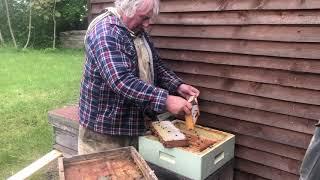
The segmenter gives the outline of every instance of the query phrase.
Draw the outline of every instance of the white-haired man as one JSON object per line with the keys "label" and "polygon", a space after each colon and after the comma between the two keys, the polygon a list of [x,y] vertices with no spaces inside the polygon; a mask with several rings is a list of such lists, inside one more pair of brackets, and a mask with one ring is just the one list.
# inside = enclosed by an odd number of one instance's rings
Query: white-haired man
{"label": "white-haired man", "polygon": [[146,130],[146,116],[152,116],[153,112],[159,113],[168,111],[174,114],[190,113],[191,104],[186,101],[186,98],[193,95],[198,96],[200,92],[195,88],[186,84],[163,64],[144,29],[150,24],[150,19],[159,12],[159,0],[115,0],[115,8],[108,8],[106,12],[94,19],[89,26],[86,34],[85,43],[86,60],[81,85],[79,107],[80,122],[78,148],[80,154],[95,152],[115,148],[132,145],[137,147],[137,137],[144,134]]}

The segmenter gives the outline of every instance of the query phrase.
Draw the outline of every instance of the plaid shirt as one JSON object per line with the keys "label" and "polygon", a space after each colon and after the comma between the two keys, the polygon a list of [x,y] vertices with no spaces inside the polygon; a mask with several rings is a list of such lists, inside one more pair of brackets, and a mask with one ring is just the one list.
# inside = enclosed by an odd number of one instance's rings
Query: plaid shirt
{"label": "plaid shirt", "polygon": [[85,42],[86,61],[84,67],[84,71],[81,85],[79,106],[80,124],[96,132],[101,133],[115,135],[128,135],[130,136],[143,135],[146,131],[144,116],[150,110],[154,112],[162,112],[166,110],[165,104],[168,94],[172,94],[176,93],[177,88],[183,81],[164,65],[157,54],[153,45],[145,32],[142,33],[146,38],[152,51],[155,78],[154,85],[145,82],[139,79],[138,61],[132,36],[120,20],[115,16],[108,16],[96,24],[88,33]]}

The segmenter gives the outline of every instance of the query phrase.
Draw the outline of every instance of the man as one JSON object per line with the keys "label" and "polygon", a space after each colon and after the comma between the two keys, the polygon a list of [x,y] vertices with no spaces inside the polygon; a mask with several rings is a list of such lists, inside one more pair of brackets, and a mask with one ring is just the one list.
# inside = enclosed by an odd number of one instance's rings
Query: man
{"label": "man", "polygon": [[86,59],[81,87],[79,107],[80,122],[78,148],[80,154],[95,152],[115,148],[132,145],[137,147],[137,137],[144,134],[146,130],[146,119],[148,115],[153,119],[153,112],[159,113],[168,111],[174,114],[190,114],[191,104],[185,100],[190,96],[199,96],[199,91],[195,88],[182,82],[171,70],[167,69],[159,58],[155,49],[149,38],[143,29],[149,26],[151,18],[159,12],[159,0],[115,0],[115,8],[108,8],[106,12],[94,19],[89,26],[85,40]]}

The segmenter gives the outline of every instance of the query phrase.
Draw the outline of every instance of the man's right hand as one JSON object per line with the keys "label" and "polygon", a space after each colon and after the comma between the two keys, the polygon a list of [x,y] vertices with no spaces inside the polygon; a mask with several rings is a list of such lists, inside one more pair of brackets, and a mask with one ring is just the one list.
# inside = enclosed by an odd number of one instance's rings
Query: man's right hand
{"label": "man's right hand", "polygon": [[191,110],[192,106],[191,103],[187,102],[187,100],[182,98],[178,96],[176,96],[168,95],[166,102],[167,111],[175,115],[180,114],[187,114],[187,115],[191,114]]}

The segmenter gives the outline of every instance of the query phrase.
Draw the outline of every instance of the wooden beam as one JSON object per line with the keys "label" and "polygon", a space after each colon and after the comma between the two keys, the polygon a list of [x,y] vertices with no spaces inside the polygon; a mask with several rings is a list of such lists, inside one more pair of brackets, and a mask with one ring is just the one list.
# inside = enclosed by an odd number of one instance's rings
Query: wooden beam
{"label": "wooden beam", "polygon": [[269,180],[264,178],[263,178],[259,176],[245,172],[239,170],[235,170],[234,172],[235,180]]}
{"label": "wooden beam", "polygon": [[292,116],[280,114],[259,110],[248,108],[243,107],[224,104],[215,102],[205,101],[201,101],[201,111],[226,117],[233,118],[249,122],[258,123],[258,124],[270,126],[289,130],[308,134],[313,135],[313,134],[315,128],[314,124],[318,121],[301,118]]}
{"label": "wooden beam", "polygon": [[224,39],[230,39],[253,40],[273,41],[290,42],[320,42],[320,37],[316,35],[320,33],[320,26],[285,26],[263,25],[234,26],[226,26],[222,25],[214,26],[195,26],[173,25],[155,25],[157,24],[151,26],[151,30],[150,34],[153,36],[174,37],[201,38]]}
{"label": "wooden beam", "polygon": [[253,149],[254,149],[285,157],[296,160],[301,161],[303,160],[305,153],[305,149],[295,147],[282,144],[259,138],[241,134],[236,134],[236,144]]}
{"label": "wooden beam", "polygon": [[299,178],[299,176],[291,173],[274,168],[266,166],[262,164],[257,163],[243,159],[239,158],[236,158],[235,165],[235,169],[242,171],[259,176],[263,178],[275,180],[298,180]]}
{"label": "wooden beam", "polygon": [[262,97],[270,98],[274,99],[300,103],[316,105],[320,105],[320,98],[316,98],[320,96],[320,91],[304,89],[300,88],[282,86],[278,85],[268,84],[251,81],[247,81],[220,77],[214,76],[206,76],[198,74],[175,73],[180,77],[187,83],[197,86],[222,90],[251,95]]}
{"label": "wooden beam", "polygon": [[14,175],[8,178],[8,180],[17,180],[26,179],[36,172],[50,163],[58,158],[62,156],[62,153],[56,150],[53,150],[47,154],[34,162]]}
{"label": "wooden beam", "polygon": [[274,10],[297,9],[320,9],[320,2],[316,0],[309,0],[305,1],[297,0],[269,0],[267,1],[255,0],[227,1],[223,1],[201,0],[162,0],[160,4],[160,12],[188,12],[211,11],[216,11],[239,10]]}
{"label": "wooden beam", "polygon": [[285,101],[276,100],[254,96],[236,93],[231,92],[205,88],[201,87],[197,87],[200,91],[200,99],[227,104],[244,107],[271,112],[282,114],[315,120],[319,120],[320,114],[319,110],[319,106],[302,104],[298,103],[294,103]]}
{"label": "wooden beam", "polygon": [[179,38],[157,37],[153,37],[153,40],[157,48],[161,48],[183,50],[207,51],[212,52],[232,53],[250,55],[256,55],[278,57],[300,58],[313,59],[320,59],[320,47],[318,43],[289,43],[279,42],[261,41],[241,40],[219,39],[210,39],[188,38]]}
{"label": "wooden beam", "polygon": [[268,126],[260,124],[248,122],[232,118],[230,118],[202,112],[199,122],[200,125],[204,125],[210,127],[220,129],[224,131],[241,134],[254,137],[263,139],[275,142],[300,148],[307,149],[312,135],[297,132]]}
{"label": "wooden beam", "polygon": [[165,59],[176,60],[182,63],[186,62],[184,61],[191,62],[197,62],[208,63],[218,65],[229,65],[236,66],[255,67],[271,69],[280,70],[284,70],[296,72],[302,72],[315,73],[320,74],[320,61],[318,60],[303,59],[289,58],[284,58],[264,56],[243,55],[239,54],[226,53],[208,52],[201,51],[179,50],[159,49],[160,54],[161,58]]}
{"label": "wooden beam", "polygon": [[261,151],[237,145],[235,149],[235,156],[239,158],[262,164],[266,166],[278,169],[287,172],[297,175],[299,175],[299,170],[301,163],[301,161],[299,161],[280,156]]}
{"label": "wooden beam", "polygon": [[[307,74],[284,71],[268,69],[257,68],[241,67],[234,66],[218,65],[202,63],[196,63],[186,62],[182,63],[178,61],[165,61],[174,71],[184,73],[189,73],[195,75],[200,75],[213,76],[225,78],[242,80],[263,83],[285,86],[308,89],[313,90],[320,90],[320,74]],[[255,87],[251,87],[258,89],[263,84],[255,84]],[[231,79],[228,85],[232,84]]]}
{"label": "wooden beam", "polygon": [[[230,1],[223,1],[201,0],[162,0],[160,4],[160,12],[189,12],[212,11],[216,11],[239,10],[288,10],[293,9],[291,10],[300,9],[320,9],[320,2],[316,0],[300,1],[302,0],[281,0],[283,1],[273,0],[264,1],[258,0],[252,0]],[[115,0],[91,0],[91,4],[104,3],[113,3]]]}
{"label": "wooden beam", "polygon": [[297,24],[301,25],[306,24],[304,25],[320,24],[320,11],[318,10],[298,11],[300,10],[274,11],[231,11],[209,12],[205,12],[189,13],[191,12],[183,13],[162,13],[155,19],[155,24],[163,24],[196,25],[255,25],[262,24],[285,25],[293,25]]}

